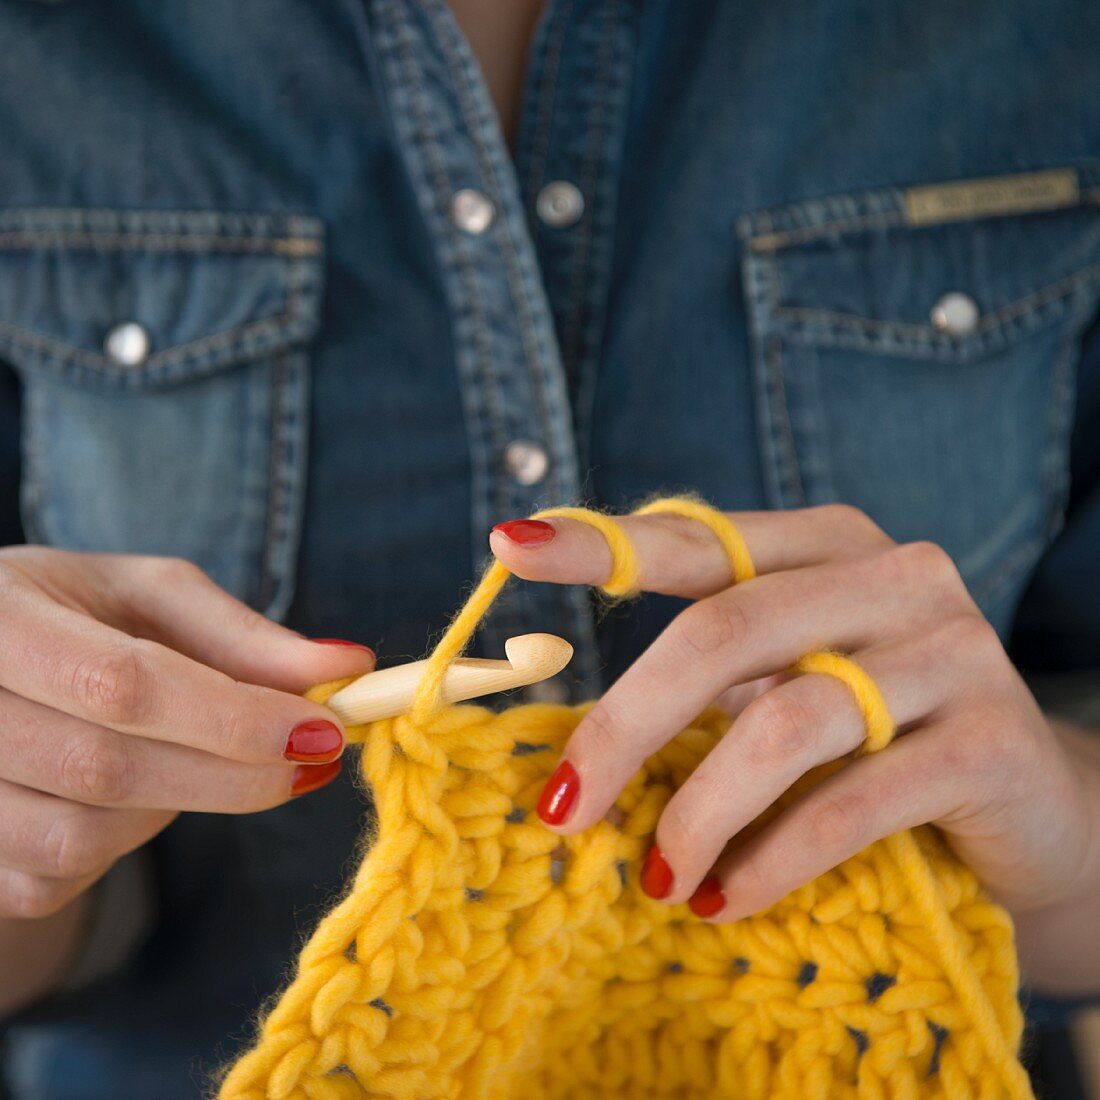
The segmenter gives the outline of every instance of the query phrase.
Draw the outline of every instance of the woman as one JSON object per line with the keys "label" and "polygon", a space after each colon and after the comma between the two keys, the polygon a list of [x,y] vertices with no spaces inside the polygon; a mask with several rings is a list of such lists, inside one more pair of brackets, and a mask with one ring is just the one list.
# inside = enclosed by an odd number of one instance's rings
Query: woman
{"label": "woman", "polygon": [[[313,682],[370,670],[369,640],[390,661],[420,654],[491,550],[529,583],[503,603],[480,642],[494,656],[507,636],[534,628],[564,634],[577,647],[571,679],[540,687],[532,697],[605,697],[572,738],[542,806],[550,827],[571,832],[597,821],[642,757],[715,699],[731,710],[731,731],[665,811],[642,880],[649,893],[721,921],[754,912],[881,835],[932,820],[1017,920],[1026,979],[1035,991],[1074,999],[1100,989],[1100,756],[1090,732],[1044,715],[1004,649],[1093,685],[1100,660],[1100,460],[1091,428],[1100,401],[1098,175],[1100,104],[1089,88],[1100,14],[1083,0],[1044,5],[657,2],[432,0],[46,3],[1,4],[0,355],[7,363],[0,661],[0,971],[9,1087],[15,1097],[187,1097],[231,1054],[301,938],[339,886],[362,825],[362,799],[339,770],[344,735],[333,714],[298,697]],[[612,506],[683,485],[735,513],[763,576],[732,590],[707,539],[672,519],[629,520],[654,598],[597,624],[584,589],[608,567],[600,539],[568,522],[515,523],[543,504],[581,498]],[[805,770],[858,744],[859,718],[840,686],[781,674],[800,653],[824,644],[847,649],[875,676],[906,735],[886,752],[849,767],[743,846],[738,831]]]}

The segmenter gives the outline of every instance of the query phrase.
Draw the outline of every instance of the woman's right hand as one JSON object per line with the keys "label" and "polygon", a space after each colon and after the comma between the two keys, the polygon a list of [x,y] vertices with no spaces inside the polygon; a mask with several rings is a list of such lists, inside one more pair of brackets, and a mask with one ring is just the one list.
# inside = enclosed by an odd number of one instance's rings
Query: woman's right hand
{"label": "woman's right hand", "polygon": [[266,809],[323,786],[337,774],[345,737],[334,714],[298,694],[315,683],[366,672],[374,666],[374,653],[353,643],[318,644],[264,618],[223,591],[194,565],[177,559],[125,555],[95,555],[24,546],[0,549],[0,918],[42,918],[57,912],[101,877],[114,862],[162,830],[179,811],[242,813]]}

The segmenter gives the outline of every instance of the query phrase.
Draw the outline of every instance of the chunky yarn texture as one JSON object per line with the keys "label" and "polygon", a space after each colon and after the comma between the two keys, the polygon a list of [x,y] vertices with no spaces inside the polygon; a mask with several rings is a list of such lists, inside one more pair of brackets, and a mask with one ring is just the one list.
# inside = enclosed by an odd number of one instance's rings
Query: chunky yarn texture
{"label": "chunky yarn texture", "polygon": [[[411,714],[348,730],[350,740],[362,742],[361,776],[373,794],[378,817],[361,865],[343,900],[325,916],[301,952],[293,979],[260,1027],[258,1040],[221,1083],[220,1100],[514,1100],[634,1098],[716,1098],[1017,1100],[1032,1094],[1016,1055],[1022,1028],[1011,922],[929,826],[880,841],[760,914],[722,926],[644,896],[638,872],[663,806],[729,726],[729,718],[710,710],[644,764],[605,822],[564,840],[543,827],[533,811],[538,795],[585,708],[527,704],[502,711],[438,704],[442,675],[464,647],[509,575],[494,563],[433,653]],[[802,672],[838,676],[852,689],[868,726],[864,752],[885,749],[895,728],[876,686],[857,665],[840,654],[814,653],[795,666]],[[656,501],[645,510],[677,512],[705,523],[723,544],[736,581],[753,577],[752,564],[740,536],[724,516],[693,500]],[[610,594],[629,595],[638,585],[634,550],[612,518],[574,508],[545,513],[583,519],[604,532],[614,557]],[[766,820],[822,776],[821,770],[805,778],[760,820]],[[324,685],[311,694],[322,701],[340,685]]]}

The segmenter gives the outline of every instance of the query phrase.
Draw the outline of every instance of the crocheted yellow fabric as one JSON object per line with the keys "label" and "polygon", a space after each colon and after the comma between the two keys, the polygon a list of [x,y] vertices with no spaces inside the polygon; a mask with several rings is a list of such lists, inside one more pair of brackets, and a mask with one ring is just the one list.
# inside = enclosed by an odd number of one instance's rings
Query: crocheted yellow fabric
{"label": "crocheted yellow fabric", "polygon": [[[1016,1057],[1021,1024],[1011,921],[928,826],[880,841],[757,916],[718,926],[644,896],[637,875],[663,805],[730,725],[727,717],[708,711],[651,759],[624,790],[610,819],[564,841],[541,826],[533,810],[540,790],[585,708],[526,704],[498,713],[476,706],[440,707],[437,696],[445,667],[459,654],[508,575],[494,564],[435,650],[411,714],[348,731],[362,745],[362,778],[374,794],[378,823],[348,894],[322,921],[300,954],[294,979],[262,1023],[257,1044],[227,1073],[220,1100],[350,1100],[367,1097],[419,1100],[667,1098],[941,1098],[956,1100],[1030,1097],[1028,1080]],[[873,681],[841,655],[822,653],[805,657],[800,670],[840,676],[853,689],[869,728],[865,752],[883,748],[894,726]],[[742,539],[723,516],[693,501],[672,500],[649,506],[700,518],[720,537],[738,580],[753,576]],[[610,590],[629,594],[638,579],[633,551],[616,523],[598,514],[557,510],[592,523],[608,536],[615,563]],[[821,777],[821,771],[804,779],[770,814]],[[322,700],[339,685],[316,690]]]}

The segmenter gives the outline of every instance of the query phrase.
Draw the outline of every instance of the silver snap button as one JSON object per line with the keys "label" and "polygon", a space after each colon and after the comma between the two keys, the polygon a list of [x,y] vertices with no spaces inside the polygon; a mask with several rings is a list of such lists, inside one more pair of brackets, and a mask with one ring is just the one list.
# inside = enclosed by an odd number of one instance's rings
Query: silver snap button
{"label": "silver snap button", "polygon": [[539,193],[536,203],[536,211],[541,221],[548,226],[555,228],[565,228],[576,224],[583,215],[585,204],[582,193],[573,183],[563,180],[549,182]]}
{"label": "silver snap button", "polygon": [[569,688],[560,677],[553,677],[531,685],[524,689],[524,694],[527,702],[557,705],[563,705],[569,701]]}
{"label": "silver snap button", "polygon": [[493,222],[495,215],[494,204],[483,192],[473,189],[461,189],[452,197],[451,213],[454,223],[465,232],[474,235],[482,234]]}
{"label": "silver snap button", "polygon": [[107,334],[104,341],[104,350],[107,356],[120,365],[128,367],[141,366],[147,359],[151,349],[151,343],[147,330],[141,325],[133,321],[115,325]]}
{"label": "silver snap button", "polygon": [[950,292],[938,299],[930,314],[933,326],[940,331],[953,336],[963,336],[972,334],[976,331],[980,318],[980,310],[974,299],[965,293],[957,292]]}
{"label": "silver snap button", "polygon": [[549,469],[549,457],[544,449],[536,443],[524,440],[515,440],[508,444],[504,453],[504,462],[510,474],[522,486],[532,486],[540,482],[546,475]]}

